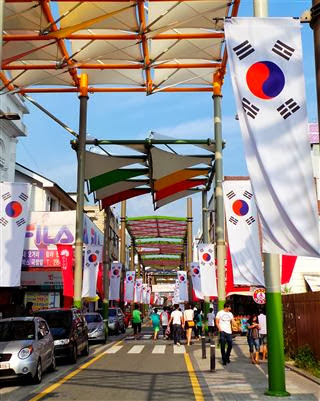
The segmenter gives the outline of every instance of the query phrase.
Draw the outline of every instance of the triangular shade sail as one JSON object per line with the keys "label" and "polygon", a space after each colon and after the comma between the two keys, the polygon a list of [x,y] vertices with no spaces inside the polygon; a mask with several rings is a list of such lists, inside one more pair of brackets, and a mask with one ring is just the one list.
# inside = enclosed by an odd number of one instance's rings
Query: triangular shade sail
{"label": "triangular shade sail", "polygon": [[111,185],[104,187],[100,189],[95,192],[95,197],[98,201],[104,198],[124,191],[130,189],[144,185],[145,185],[150,181],[148,180],[130,180],[126,181],[121,181]]}
{"label": "triangular shade sail", "polygon": [[130,189],[109,197],[102,199],[101,203],[101,207],[104,209],[112,205],[125,200],[151,192],[151,189],[147,188],[133,188],[135,189]]}
{"label": "triangular shade sail", "polygon": [[212,161],[212,157],[186,156],[177,155],[173,153],[170,153],[160,149],[153,147],[150,152],[151,154],[153,170],[152,171],[152,178],[156,180],[162,178],[171,174],[179,170],[182,170],[187,168],[193,166],[200,164],[205,164],[210,165]]}
{"label": "triangular shade sail", "polygon": [[163,199],[172,195],[193,187],[203,185],[206,183],[206,179],[195,179],[193,180],[186,180],[181,182],[174,185],[169,186],[165,188],[160,191],[155,192],[154,195],[155,202],[159,200]]}
{"label": "triangular shade sail", "polygon": [[170,203],[185,197],[191,196],[197,193],[199,193],[199,190],[194,190],[190,189],[188,190],[182,191],[174,194],[163,199],[155,202],[154,206],[156,210],[163,206],[164,206]]}
{"label": "triangular shade sail", "polygon": [[100,175],[110,171],[118,169],[122,167],[138,163],[145,163],[145,157],[135,157],[109,156],[103,155],[92,152],[85,152],[85,179],[89,179]]}
{"label": "triangular shade sail", "polygon": [[158,180],[154,181],[153,187],[154,191],[159,191],[167,187],[188,179],[199,176],[208,174],[209,169],[188,169],[184,170],[180,170],[168,175],[165,177]]}
{"label": "triangular shade sail", "polygon": [[131,178],[141,176],[147,174],[149,170],[141,168],[142,169],[121,169],[110,171],[106,173],[92,178],[88,180],[89,188],[90,193],[97,190],[121,181],[127,180]]}

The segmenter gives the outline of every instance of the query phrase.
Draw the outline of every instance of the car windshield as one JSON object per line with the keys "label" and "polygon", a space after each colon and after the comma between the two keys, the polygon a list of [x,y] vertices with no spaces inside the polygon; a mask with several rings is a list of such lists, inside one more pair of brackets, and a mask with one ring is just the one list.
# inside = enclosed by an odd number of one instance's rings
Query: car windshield
{"label": "car windshield", "polygon": [[35,326],[34,321],[7,321],[5,322],[0,322],[0,342],[14,341],[25,340],[31,340],[35,339]]}
{"label": "car windshield", "polygon": [[41,312],[36,312],[37,316],[40,316],[46,320],[49,326],[52,335],[54,339],[60,339],[69,337],[72,325],[72,318],[71,311],[39,311]]}
{"label": "car windshield", "polygon": [[85,318],[88,324],[89,323],[94,323],[101,322],[102,320],[101,316],[98,314],[87,314],[86,313]]}
{"label": "car windshield", "polygon": [[112,317],[116,316],[116,309],[109,309],[108,312],[109,317]]}

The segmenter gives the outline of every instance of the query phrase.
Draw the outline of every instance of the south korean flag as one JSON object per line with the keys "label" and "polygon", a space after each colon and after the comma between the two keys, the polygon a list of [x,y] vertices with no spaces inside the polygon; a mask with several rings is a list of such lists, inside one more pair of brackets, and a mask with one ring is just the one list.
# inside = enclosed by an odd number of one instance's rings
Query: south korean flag
{"label": "south korean flag", "polygon": [[262,266],[256,208],[251,185],[249,180],[232,181],[223,182],[224,202],[227,226],[229,247],[232,261],[234,284],[239,285],[264,285],[264,279]]}
{"label": "south korean flag", "polygon": [[5,182],[0,184],[0,287],[9,287],[20,286],[21,268],[21,263],[24,246],[24,241],[27,223],[29,218],[29,205],[30,201],[31,185],[23,183],[17,183]]}
{"label": "south korean flag", "polygon": [[[319,256],[320,249],[316,195],[314,185],[311,157],[307,134],[308,130],[307,121],[305,87],[302,60],[302,52],[300,22],[291,18],[232,18],[225,21],[225,35],[233,87],[241,131],[243,136],[246,161],[262,226],[263,242],[263,251],[269,253],[283,253],[301,256]],[[233,215],[231,223],[237,226],[239,219]],[[254,223],[251,218],[248,223]]]}

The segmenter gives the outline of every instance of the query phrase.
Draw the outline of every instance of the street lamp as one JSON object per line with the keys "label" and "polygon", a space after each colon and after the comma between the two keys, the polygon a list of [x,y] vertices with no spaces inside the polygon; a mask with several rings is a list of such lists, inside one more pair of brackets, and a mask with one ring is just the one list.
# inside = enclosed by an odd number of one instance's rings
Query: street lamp
{"label": "street lamp", "polygon": [[0,113],[0,119],[11,120],[20,120],[20,115],[16,113]]}

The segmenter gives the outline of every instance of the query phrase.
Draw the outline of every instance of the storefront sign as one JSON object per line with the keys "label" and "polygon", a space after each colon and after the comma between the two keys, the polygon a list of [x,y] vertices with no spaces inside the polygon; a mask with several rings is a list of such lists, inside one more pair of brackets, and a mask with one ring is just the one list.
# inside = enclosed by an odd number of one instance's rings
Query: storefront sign
{"label": "storefront sign", "polygon": [[265,289],[263,288],[256,288],[253,293],[253,298],[256,303],[261,304],[265,304],[266,302]]}
{"label": "storefront sign", "polygon": [[63,285],[62,280],[62,276],[60,271],[49,271],[51,272],[45,271],[22,271],[21,276],[21,285],[24,286],[58,286],[62,288]]}
{"label": "storefront sign", "polygon": [[34,311],[42,309],[52,308],[56,307],[60,307],[60,293],[58,292],[51,292],[47,293],[43,292],[27,292],[25,295],[25,305],[28,301],[33,303],[33,309]]}

